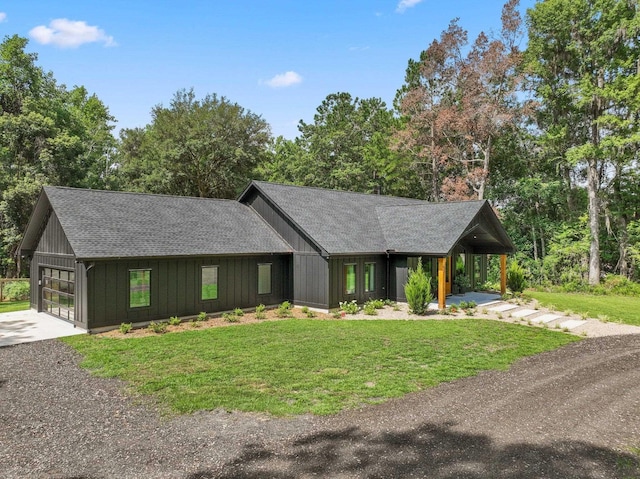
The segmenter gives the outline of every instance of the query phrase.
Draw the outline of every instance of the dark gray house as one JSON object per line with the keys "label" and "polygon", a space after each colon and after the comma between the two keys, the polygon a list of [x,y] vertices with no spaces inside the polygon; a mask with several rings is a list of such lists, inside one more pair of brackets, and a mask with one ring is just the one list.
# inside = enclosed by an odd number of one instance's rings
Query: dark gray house
{"label": "dark gray house", "polygon": [[52,187],[43,188],[20,246],[20,254],[31,259],[31,307],[69,321],[82,328],[93,331],[111,328],[123,322],[143,323],[170,317],[253,307],[258,304],[274,305],[283,301],[325,309],[337,308],[340,301],[376,298],[404,299],[403,287],[409,270],[420,256],[438,280],[439,302],[451,291],[455,273],[452,264],[460,261],[473,286],[486,280],[486,254],[508,255],[515,249],[487,201],[433,204],[411,199],[285,185],[253,181],[236,201]]}

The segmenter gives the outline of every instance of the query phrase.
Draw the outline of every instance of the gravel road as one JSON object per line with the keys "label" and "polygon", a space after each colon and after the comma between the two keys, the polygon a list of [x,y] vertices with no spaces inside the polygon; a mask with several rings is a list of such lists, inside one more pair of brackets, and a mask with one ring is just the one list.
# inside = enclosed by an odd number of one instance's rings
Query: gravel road
{"label": "gravel road", "polygon": [[79,356],[61,342],[52,340],[0,348],[0,478],[308,478],[312,477],[357,478],[427,477],[432,478],[640,478],[640,464],[627,448],[640,445],[640,334],[588,339],[548,353],[520,360],[507,371],[484,373],[375,406],[327,417],[304,416],[278,420],[258,415],[216,411],[176,417],[161,416],[151,403],[125,395],[121,381],[93,377],[78,367]]}

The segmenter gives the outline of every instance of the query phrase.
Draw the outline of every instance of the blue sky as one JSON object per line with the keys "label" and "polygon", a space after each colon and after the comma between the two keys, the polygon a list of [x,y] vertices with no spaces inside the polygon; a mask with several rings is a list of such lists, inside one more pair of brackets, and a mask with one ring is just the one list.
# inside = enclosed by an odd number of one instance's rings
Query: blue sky
{"label": "blue sky", "polygon": [[[361,98],[380,97],[390,106],[396,91],[402,85],[408,60],[417,57],[457,16],[472,40],[481,31],[499,31],[502,0],[323,0],[282,0],[244,1],[194,0],[172,1],[111,0],[107,2],[84,0],[12,0],[0,2],[0,35],[4,36],[16,34],[30,39],[27,50],[38,54],[38,64],[68,86],[83,85],[103,101],[117,120],[116,129],[143,126],[150,122],[150,110],[157,104],[168,105],[176,90],[193,87],[198,98],[214,92],[260,115],[271,125],[273,134],[295,138],[299,120],[311,122],[316,109],[328,94],[344,91]],[[535,0],[521,0],[521,12],[533,6]]]}

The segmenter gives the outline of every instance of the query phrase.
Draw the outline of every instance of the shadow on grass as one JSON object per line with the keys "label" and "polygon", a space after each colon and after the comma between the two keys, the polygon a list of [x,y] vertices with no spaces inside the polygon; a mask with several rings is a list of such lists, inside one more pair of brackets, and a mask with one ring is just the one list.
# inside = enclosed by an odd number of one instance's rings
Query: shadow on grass
{"label": "shadow on grass", "polygon": [[542,478],[640,478],[640,460],[636,456],[577,441],[558,442],[548,445],[520,443],[502,446],[494,443],[489,436],[455,432],[447,425],[425,424],[405,432],[366,436],[357,428],[323,432],[305,437],[293,443],[286,452],[279,454],[257,445],[248,445],[240,456],[226,464],[221,471],[199,471],[188,476],[189,479],[234,478],[249,478],[344,477],[388,478],[421,477],[485,479],[492,478],[527,479]]}

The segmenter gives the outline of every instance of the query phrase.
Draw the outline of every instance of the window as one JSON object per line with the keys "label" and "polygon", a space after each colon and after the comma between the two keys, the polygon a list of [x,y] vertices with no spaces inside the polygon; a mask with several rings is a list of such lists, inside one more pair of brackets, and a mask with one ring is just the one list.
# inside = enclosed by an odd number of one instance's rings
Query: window
{"label": "window", "polygon": [[150,283],[151,269],[139,269],[137,270],[129,270],[130,282],[130,295],[129,304],[131,308],[147,307],[150,306]]}
{"label": "window", "polygon": [[218,299],[218,266],[203,266],[201,269],[201,300],[213,300]]}
{"label": "window", "polygon": [[258,264],[258,294],[262,295],[271,293],[271,263],[265,264]]}
{"label": "window", "polygon": [[344,266],[345,294],[356,294],[356,264],[346,264]]}
{"label": "window", "polygon": [[375,292],[375,263],[365,263],[364,273],[365,279],[365,292]]}

